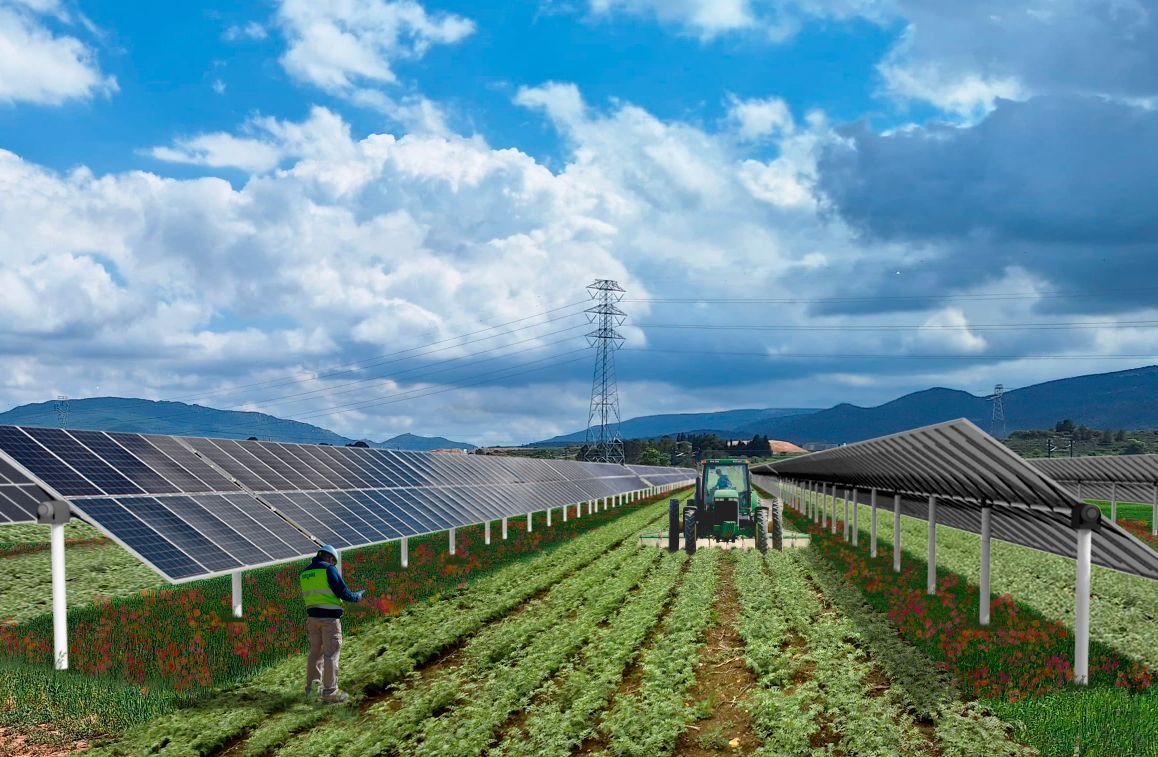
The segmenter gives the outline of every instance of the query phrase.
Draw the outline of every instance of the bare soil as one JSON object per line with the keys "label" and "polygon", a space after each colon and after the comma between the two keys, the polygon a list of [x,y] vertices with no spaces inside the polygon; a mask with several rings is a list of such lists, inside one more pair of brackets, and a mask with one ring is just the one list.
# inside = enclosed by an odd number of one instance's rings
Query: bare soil
{"label": "bare soil", "polygon": [[745,705],[747,693],[756,686],[755,677],[743,658],[744,642],[736,630],[740,612],[740,605],[734,581],[734,560],[726,559],[721,562],[717,597],[715,605],[717,616],[707,631],[707,640],[700,652],[700,661],[697,665],[697,678],[690,692],[691,701],[707,715],[682,734],[677,742],[674,754],[698,757],[722,753],[749,754],[761,744],[752,729],[751,719]]}

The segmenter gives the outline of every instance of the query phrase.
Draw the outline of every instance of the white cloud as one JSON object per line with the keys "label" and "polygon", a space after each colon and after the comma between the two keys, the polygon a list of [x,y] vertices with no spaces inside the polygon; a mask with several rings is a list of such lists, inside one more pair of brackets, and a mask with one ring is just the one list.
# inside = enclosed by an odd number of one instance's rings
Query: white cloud
{"label": "white cloud", "polygon": [[52,16],[62,23],[70,21],[57,2],[50,0],[20,0],[17,4],[0,5],[0,103],[26,102],[45,105],[57,105],[72,99],[87,99],[97,95],[115,92],[118,86],[114,77],[104,75],[97,64],[95,51],[76,37],[56,34],[46,26],[43,16]]}
{"label": "white cloud", "polygon": [[778,135],[790,135],[795,129],[794,119],[786,102],[782,99],[774,97],[770,98],[742,100],[730,95],[729,102],[728,118],[735,127],[738,136],[743,140],[754,141]]}
{"label": "white cloud", "polygon": [[353,148],[348,125],[338,116],[325,108],[314,107],[306,121],[297,123],[265,117],[251,119],[243,129],[244,137],[222,132],[211,133],[176,139],[172,146],[157,146],[148,151],[151,156],[163,161],[219,168],[235,168],[254,173],[270,171],[289,159],[332,159],[351,152]]}
{"label": "white cloud", "polygon": [[603,14],[622,12],[640,15],[653,15],[662,22],[674,23],[694,31],[704,37],[711,37],[726,32],[749,28],[756,24],[756,18],[752,10],[750,0],[591,0],[590,5],[592,13]]}
{"label": "white cloud", "polygon": [[233,25],[227,28],[222,36],[225,41],[236,42],[245,40],[258,41],[266,39],[269,33],[264,26],[257,22],[250,22],[244,25]]}
{"label": "white cloud", "polygon": [[468,19],[451,14],[430,14],[419,4],[410,0],[337,0],[321,3],[310,0],[282,0],[278,13],[278,21],[289,43],[281,63],[294,78],[333,93],[348,93],[367,85],[391,84],[397,80],[392,67],[393,60],[422,57],[434,44],[455,44],[474,32],[474,23]]}

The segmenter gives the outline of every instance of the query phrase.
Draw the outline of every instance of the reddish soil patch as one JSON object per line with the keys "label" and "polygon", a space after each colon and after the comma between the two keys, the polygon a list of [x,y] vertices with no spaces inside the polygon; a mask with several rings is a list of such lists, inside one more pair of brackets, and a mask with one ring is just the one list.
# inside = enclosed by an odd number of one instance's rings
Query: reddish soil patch
{"label": "reddish soil patch", "polygon": [[81,741],[60,745],[45,744],[30,742],[27,736],[6,728],[0,728],[0,757],[55,757],[62,755],[74,754],[86,751],[90,744],[86,741]]}

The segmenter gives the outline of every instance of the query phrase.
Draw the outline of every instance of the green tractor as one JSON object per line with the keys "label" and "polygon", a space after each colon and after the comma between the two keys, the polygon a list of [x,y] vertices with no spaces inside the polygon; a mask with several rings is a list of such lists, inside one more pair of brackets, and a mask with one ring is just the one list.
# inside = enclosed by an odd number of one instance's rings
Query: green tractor
{"label": "green tractor", "polygon": [[778,506],[762,503],[752,483],[747,461],[732,459],[710,459],[703,462],[697,479],[695,497],[688,500],[683,510],[683,529],[685,548],[688,554],[694,554],[698,539],[707,539],[717,542],[735,542],[739,538],[753,538],[759,551],[766,552],[768,547],[770,509],[772,518],[771,530],[774,549],[782,549],[782,535]]}

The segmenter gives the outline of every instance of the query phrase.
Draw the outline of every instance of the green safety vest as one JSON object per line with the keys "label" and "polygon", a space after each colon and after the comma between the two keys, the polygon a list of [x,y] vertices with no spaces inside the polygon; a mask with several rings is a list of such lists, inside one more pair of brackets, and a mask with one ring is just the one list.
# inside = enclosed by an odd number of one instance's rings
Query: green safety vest
{"label": "green safety vest", "polygon": [[326,569],[307,569],[300,574],[300,584],[306,609],[315,608],[330,610],[341,610],[342,608],[339,598],[335,595],[329,585]]}

